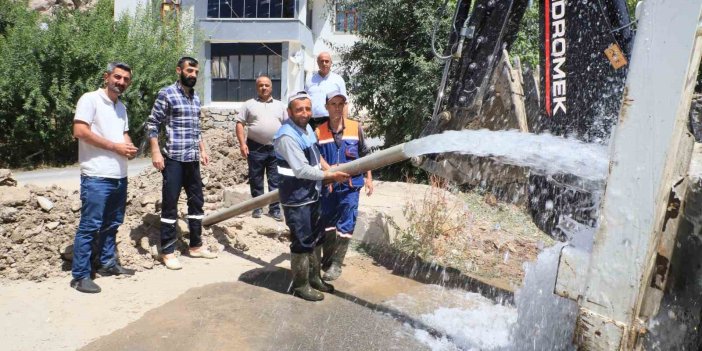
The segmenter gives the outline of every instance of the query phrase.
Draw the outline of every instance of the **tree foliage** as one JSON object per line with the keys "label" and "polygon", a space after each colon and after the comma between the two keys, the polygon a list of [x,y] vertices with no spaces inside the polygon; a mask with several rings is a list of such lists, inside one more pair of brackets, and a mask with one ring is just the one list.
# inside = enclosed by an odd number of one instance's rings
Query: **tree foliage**
{"label": "tree foliage", "polygon": [[138,140],[141,134],[140,127],[147,116],[159,88],[175,80],[175,61],[186,52],[192,33],[191,29],[177,29],[177,23],[163,23],[151,9],[140,9],[134,17],[124,16],[117,21],[113,19],[113,1],[101,0],[93,7],[84,11],[61,10],[50,16],[43,16],[27,9],[25,1],[0,0],[0,95],[0,166],[10,167],[73,162],[77,157],[76,141],[72,137],[72,122],[76,102],[82,94],[96,89],[102,85],[102,74],[109,61],[124,61],[133,68],[133,82],[123,98],[129,110],[131,137]]}
{"label": "tree foliage", "polygon": [[[342,56],[343,73],[356,107],[366,111],[371,121],[368,135],[383,138],[386,146],[402,143],[418,137],[431,116],[440,80],[443,63],[432,55],[431,36],[437,12],[445,0],[416,1],[412,0],[357,0],[352,2],[362,16],[362,24],[358,41],[350,47],[338,48]],[[437,39],[437,44],[446,43],[453,5],[449,5],[447,14],[443,16]],[[383,178],[396,178],[404,174],[414,175],[415,171],[405,163],[400,170],[396,167],[384,169]]]}
{"label": "tree foliage", "polygon": [[527,9],[522,19],[516,39],[509,50],[511,56],[518,56],[523,64],[527,64],[531,67],[537,67],[539,64],[540,40],[540,28],[539,7],[536,3],[532,3]]}

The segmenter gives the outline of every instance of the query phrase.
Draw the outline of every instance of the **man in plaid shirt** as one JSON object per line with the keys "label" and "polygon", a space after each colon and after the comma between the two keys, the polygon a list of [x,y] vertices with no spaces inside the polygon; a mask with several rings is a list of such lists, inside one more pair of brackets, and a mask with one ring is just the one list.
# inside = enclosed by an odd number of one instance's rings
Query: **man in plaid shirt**
{"label": "man in plaid shirt", "polygon": [[[184,188],[188,199],[188,220],[190,244],[189,253],[191,257],[214,258],[218,256],[203,247],[201,237],[204,199],[199,164],[207,165],[209,161],[199,124],[200,101],[193,88],[196,83],[199,71],[197,59],[184,57],[178,61],[176,72],[179,77],[177,82],[160,90],[147,123],[147,128],[152,154],[152,162],[155,168],[163,173],[162,197],[161,231],[162,259],[167,268],[176,270],[183,268],[174,253],[177,240],[176,232],[177,204],[181,189]],[[159,127],[165,125],[167,141],[163,156],[158,141]]]}

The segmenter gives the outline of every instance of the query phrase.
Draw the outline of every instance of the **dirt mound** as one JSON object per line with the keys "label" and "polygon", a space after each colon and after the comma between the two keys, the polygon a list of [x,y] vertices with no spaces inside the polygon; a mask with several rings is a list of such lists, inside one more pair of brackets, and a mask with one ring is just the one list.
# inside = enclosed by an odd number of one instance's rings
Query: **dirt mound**
{"label": "dirt mound", "polygon": [[[80,217],[81,202],[78,191],[70,192],[54,186],[49,188],[32,186],[18,187],[8,170],[0,170],[0,278],[21,279],[40,281],[50,277],[70,275],[70,260],[72,256],[72,243]],[[117,234],[118,254],[123,265],[137,270],[150,269],[160,264],[155,258],[158,254],[162,175],[153,168],[149,168],[136,177],[129,178],[127,206],[125,219]],[[203,136],[209,148],[210,164],[201,168],[204,185],[205,209],[207,213],[221,206],[223,189],[245,182],[247,175],[247,164],[240,154],[237,143],[231,132],[220,130],[207,130]],[[239,246],[233,231],[225,227],[216,227],[204,230],[203,241],[212,251],[221,251],[224,245]],[[188,227],[186,221],[179,219],[177,225],[180,239],[178,249],[187,250]],[[186,217],[187,205],[184,191],[179,201],[180,218]]]}

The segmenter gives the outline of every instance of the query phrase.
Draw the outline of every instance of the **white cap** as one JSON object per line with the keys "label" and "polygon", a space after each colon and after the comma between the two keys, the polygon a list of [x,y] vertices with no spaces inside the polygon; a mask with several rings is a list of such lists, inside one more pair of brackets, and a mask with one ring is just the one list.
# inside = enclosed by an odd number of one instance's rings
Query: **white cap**
{"label": "white cap", "polygon": [[348,99],[347,95],[343,93],[338,90],[336,90],[329,92],[326,96],[326,100],[327,102],[337,96],[342,96],[346,102]]}
{"label": "white cap", "polygon": [[303,90],[304,91],[299,91],[288,96],[288,103],[289,105],[292,101],[300,99],[304,99],[306,98],[311,100],[311,98],[310,96],[307,92]]}

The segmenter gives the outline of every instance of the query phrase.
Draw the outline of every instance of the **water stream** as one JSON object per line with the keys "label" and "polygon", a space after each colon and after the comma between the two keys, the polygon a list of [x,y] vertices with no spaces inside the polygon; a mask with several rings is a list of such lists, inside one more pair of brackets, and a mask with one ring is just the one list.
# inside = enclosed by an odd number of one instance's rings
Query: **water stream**
{"label": "water stream", "polygon": [[[567,243],[558,243],[540,253],[536,262],[526,263],[524,286],[516,292],[514,305],[495,302],[476,294],[452,291],[440,294],[444,301],[467,300],[470,306],[437,306],[430,311],[425,311],[417,316],[420,320],[443,333],[444,337],[436,338],[421,330],[413,330],[415,337],[433,350],[575,350],[572,343],[578,304],[570,300],[559,297],[553,293],[556,277],[560,250]],[[607,146],[597,144],[591,144],[547,134],[538,135],[513,131],[466,130],[462,131],[449,131],[408,142],[403,150],[411,157],[429,154],[452,152],[491,158],[505,164],[529,168],[534,173],[545,175],[566,174],[603,185],[608,173],[609,162]],[[594,233],[594,228],[575,225],[575,229],[564,228],[573,244],[584,250],[590,250]],[[400,310],[408,310],[413,302],[402,298],[389,302]]]}
{"label": "water stream", "polygon": [[530,168],[532,172],[545,175],[562,174],[570,174],[582,179],[594,181],[603,181],[608,174],[609,162],[607,146],[545,134],[533,134],[516,131],[464,130],[462,131],[448,131],[414,140],[405,144],[404,151],[408,156],[413,157],[429,154],[454,152],[492,158],[505,164]]}

